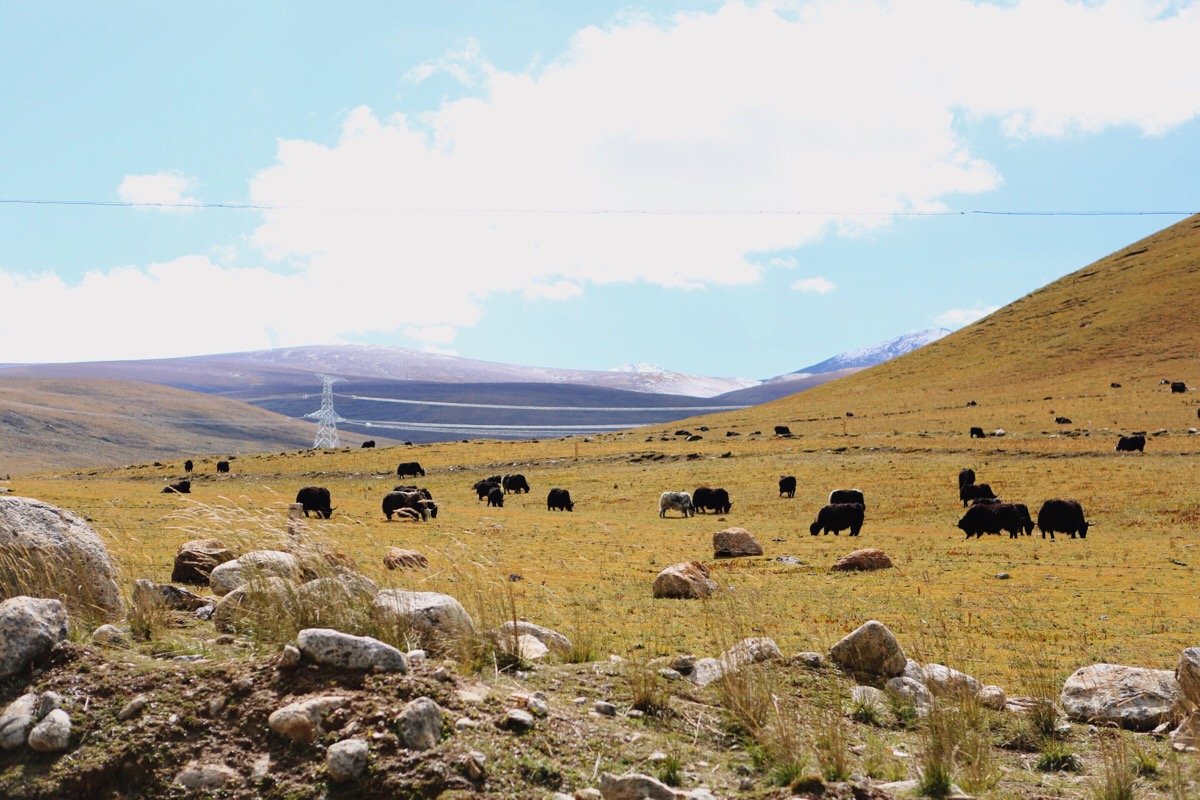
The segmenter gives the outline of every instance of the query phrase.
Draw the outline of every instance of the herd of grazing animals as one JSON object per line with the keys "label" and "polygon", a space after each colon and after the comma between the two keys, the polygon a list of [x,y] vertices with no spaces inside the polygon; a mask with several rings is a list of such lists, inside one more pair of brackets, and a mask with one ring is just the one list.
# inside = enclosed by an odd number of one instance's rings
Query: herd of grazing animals
{"label": "herd of grazing animals", "polygon": [[[1002,502],[988,483],[977,483],[975,470],[966,467],[958,474],[959,498],[966,510],[957,525],[969,538],[1009,533],[1010,538],[1033,534],[1035,523],[1026,504]],[[809,529],[811,535],[849,530],[849,536],[858,536],[864,521],[866,506],[864,493],[857,489],[834,489]],[[659,518],[665,518],[668,511],[678,511],[686,518],[709,512],[729,514],[733,505],[726,488],[701,486],[692,493],[668,490],[659,497]],[[1087,520],[1080,503],[1076,500],[1048,499],[1040,506],[1035,527],[1053,540],[1056,532],[1084,539],[1093,523]],[[437,517],[438,506],[427,488],[400,484],[384,496],[381,507],[387,521],[395,517],[422,521]],[[488,507],[503,508],[506,494],[531,492],[524,474],[492,475],[472,485],[479,501],[486,500]],[[306,517],[313,512],[320,518],[331,519],[334,508],[328,488],[311,486],[300,489],[295,499]],[[573,511],[575,504],[567,489],[554,487],[547,496],[547,510]],[[1120,437],[1115,448],[1117,452],[1144,452],[1146,439],[1144,431]],[[779,498],[795,498],[797,477],[787,475],[778,478]],[[418,462],[401,462],[396,469],[397,477],[423,477],[426,473]],[[187,477],[162,488],[163,493],[190,494],[191,482]],[[1159,385],[1169,385],[1172,393],[1188,392],[1185,382],[1161,380]],[[775,435],[786,437],[793,435],[787,425],[775,426]],[[229,473],[229,460],[216,461],[216,472]],[[987,435],[979,427],[970,427],[970,438],[983,438]],[[194,464],[190,458],[183,463],[185,473],[192,474]],[[1068,417],[1056,417],[1057,424],[1070,424]],[[372,448],[376,442],[368,440],[361,447]]]}

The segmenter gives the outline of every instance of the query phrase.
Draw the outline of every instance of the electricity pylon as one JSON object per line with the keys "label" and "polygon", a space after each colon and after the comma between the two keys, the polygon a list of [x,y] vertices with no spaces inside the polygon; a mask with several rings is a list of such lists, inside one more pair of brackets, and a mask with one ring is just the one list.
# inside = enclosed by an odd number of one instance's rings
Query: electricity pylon
{"label": "electricity pylon", "polygon": [[319,426],[314,443],[313,448],[339,448],[339,439],[337,431],[337,423],[347,421],[338,415],[333,406],[333,383],[345,380],[340,378],[322,374],[317,374],[323,383],[322,400],[319,410],[305,415],[306,418],[314,418],[318,420]]}

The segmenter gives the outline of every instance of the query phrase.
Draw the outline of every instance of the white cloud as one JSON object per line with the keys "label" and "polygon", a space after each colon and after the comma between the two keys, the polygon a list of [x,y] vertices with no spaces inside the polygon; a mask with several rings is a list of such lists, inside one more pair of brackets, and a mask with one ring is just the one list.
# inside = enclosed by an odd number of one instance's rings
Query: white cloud
{"label": "white cloud", "polygon": [[164,210],[178,211],[187,209],[174,207],[183,204],[193,204],[198,202],[195,198],[187,195],[195,186],[195,179],[175,172],[162,172],[153,174],[126,176],[118,188],[118,194],[124,202],[145,205],[164,207]]}
{"label": "white cloud", "polygon": [[823,277],[818,276],[810,278],[800,279],[793,282],[790,287],[793,290],[805,293],[825,294],[836,289],[836,285]]}
{"label": "white cloud", "polygon": [[[797,268],[791,251],[829,235],[850,235],[885,226],[892,212],[932,210],[998,186],[1001,176],[966,141],[964,120],[998,119],[1012,137],[1064,136],[1124,125],[1156,136],[1200,114],[1200,96],[1168,78],[1200,73],[1200,2],[1157,17],[1161,5],[1134,1],[1023,0],[1002,4],[957,0],[728,3],[713,13],[681,13],[665,24],[632,17],[579,31],[562,57],[520,73],[495,69],[473,42],[409,72],[414,82],[445,72],[473,89],[416,118],[359,107],[348,114],[335,143],[281,140],[275,163],[253,177],[251,200],[273,207],[247,242],[281,270],[244,268],[248,247],[238,246],[240,268],[199,257],[86,277],[87,290],[48,278],[0,277],[0,290],[16,287],[38,302],[20,302],[26,313],[0,317],[0,334],[38,345],[31,331],[62,337],[32,309],[63,309],[88,336],[72,336],[71,357],[104,357],[135,341],[143,354],[180,352],[180,309],[205,322],[205,350],[337,340],[352,333],[457,329],[477,323],[491,294],[508,291],[548,300],[576,297],[593,284],[637,283],[690,288],[754,283],[764,270]],[[190,202],[195,181],[176,173],[126,177],[119,192],[130,202]],[[985,309],[947,311],[938,321],[952,326]],[[822,291],[813,277],[792,285],[799,291]]]}
{"label": "white cloud", "polygon": [[951,309],[934,317],[933,321],[940,326],[955,329],[965,326],[997,311],[999,306],[988,306],[978,302],[974,307]]}

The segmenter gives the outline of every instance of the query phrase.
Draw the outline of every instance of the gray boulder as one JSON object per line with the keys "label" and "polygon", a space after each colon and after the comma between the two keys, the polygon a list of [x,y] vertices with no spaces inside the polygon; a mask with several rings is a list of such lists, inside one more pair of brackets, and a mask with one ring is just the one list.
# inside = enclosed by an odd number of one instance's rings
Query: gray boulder
{"label": "gray boulder", "polygon": [[555,631],[532,623],[521,621],[514,622],[510,621],[500,625],[498,630],[501,637],[512,639],[514,629],[517,636],[532,636],[552,651],[561,657],[569,656],[573,649],[571,641],[563,635]]}
{"label": "gray boulder", "polygon": [[392,646],[368,636],[357,636],[326,628],[312,628],[300,631],[297,637],[297,645],[303,656],[320,665],[342,669],[369,670],[404,673],[408,671],[407,659],[404,653]]}
{"label": "gray boulder", "polygon": [[1126,728],[1138,731],[1152,730],[1171,716],[1182,696],[1179,686],[1172,671],[1140,668],[1109,664],[1094,664],[1077,670],[1065,683],[1060,696],[1060,704],[1071,719],[1083,722],[1114,723]]}
{"label": "gray boulder", "polygon": [[924,664],[922,669],[925,683],[933,694],[943,697],[975,697],[979,695],[983,685],[974,678],[962,672],[940,664]]}
{"label": "gray boulder", "polygon": [[0,563],[22,564],[19,585],[26,591],[49,597],[59,597],[74,608],[89,613],[97,613],[108,619],[118,619],[124,615],[124,604],[116,580],[116,570],[100,537],[83,519],[70,512],[30,498],[7,496],[0,496]]}
{"label": "gray boulder", "polygon": [[451,596],[434,592],[415,592],[397,589],[379,591],[371,603],[372,612],[385,624],[393,625],[402,633],[412,632],[420,636],[423,644],[444,649],[452,642],[464,636],[473,635],[475,630],[474,622],[461,604]]}
{"label": "gray boulder", "polygon": [[271,576],[281,578],[291,583],[298,583],[302,576],[301,566],[298,558],[293,554],[281,551],[271,551],[263,550],[248,552],[237,558],[220,564],[213,569],[209,577],[209,583],[215,595],[222,596],[244,585],[254,577],[261,578]]}
{"label": "gray boulder", "polygon": [[39,599],[21,596],[7,599],[0,603],[0,679],[6,678],[22,671],[34,660],[48,652],[55,644],[66,639],[68,632],[68,619],[66,609],[58,599]]}
{"label": "gray boulder", "polygon": [[874,676],[891,677],[903,674],[908,661],[899,643],[889,629],[878,621],[870,620],[835,644],[830,651],[830,659],[843,669]]}

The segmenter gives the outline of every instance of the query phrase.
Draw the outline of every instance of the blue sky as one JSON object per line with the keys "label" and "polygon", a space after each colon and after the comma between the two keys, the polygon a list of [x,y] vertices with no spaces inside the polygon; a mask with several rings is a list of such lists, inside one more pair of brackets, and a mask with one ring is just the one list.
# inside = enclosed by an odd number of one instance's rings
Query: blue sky
{"label": "blue sky", "polygon": [[381,343],[516,363],[600,370],[639,360],[690,373],[763,378],[916,329],[959,326],[1181,218],[1169,215],[1034,216],[945,212],[1198,212],[1200,195],[1200,2],[776,2],[388,2],[32,3],[0,0],[0,104],[0,362],[64,361],[175,356],[337,342]]}

